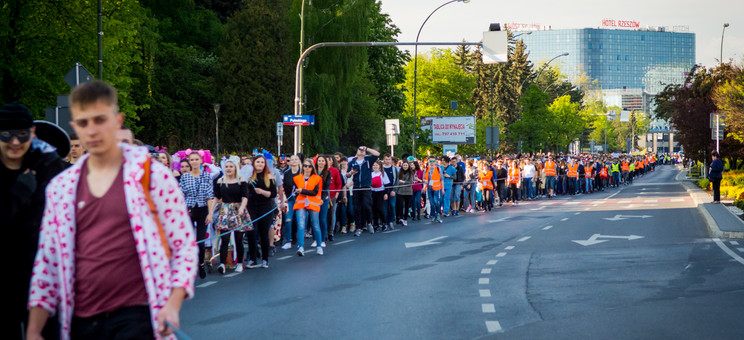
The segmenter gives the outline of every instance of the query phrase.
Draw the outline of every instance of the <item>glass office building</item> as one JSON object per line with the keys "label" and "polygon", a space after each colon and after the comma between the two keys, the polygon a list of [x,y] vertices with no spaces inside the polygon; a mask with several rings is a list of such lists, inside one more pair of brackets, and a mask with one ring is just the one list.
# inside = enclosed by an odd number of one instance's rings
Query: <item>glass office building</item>
{"label": "glass office building", "polygon": [[660,92],[666,84],[678,84],[684,81],[686,74],[695,64],[695,34],[676,31],[668,31],[664,28],[629,30],[615,29],[585,28],[583,29],[539,30],[519,36],[524,40],[530,59],[536,66],[547,61],[560,54],[568,52],[568,56],[558,58],[550,64],[560,67],[562,73],[568,76],[569,80],[574,81],[584,74],[590,80],[598,80],[599,86],[602,90],[625,89],[638,89],[653,94]]}

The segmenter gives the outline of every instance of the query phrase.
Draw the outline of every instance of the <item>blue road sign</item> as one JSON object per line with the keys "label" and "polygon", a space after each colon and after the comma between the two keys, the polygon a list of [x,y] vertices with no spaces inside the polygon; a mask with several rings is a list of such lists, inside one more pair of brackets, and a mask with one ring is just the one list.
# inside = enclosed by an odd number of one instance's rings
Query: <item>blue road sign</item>
{"label": "blue road sign", "polygon": [[288,115],[283,115],[283,125],[296,126],[315,126],[314,115],[304,115],[300,116]]}

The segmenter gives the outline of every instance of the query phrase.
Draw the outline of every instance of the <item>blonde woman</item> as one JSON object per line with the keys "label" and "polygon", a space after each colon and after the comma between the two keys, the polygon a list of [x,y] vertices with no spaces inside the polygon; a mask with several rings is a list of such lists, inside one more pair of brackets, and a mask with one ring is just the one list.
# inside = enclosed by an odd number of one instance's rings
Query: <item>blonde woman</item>
{"label": "blonde woman", "polygon": [[[222,162],[222,169],[225,175],[219,179],[214,189],[215,196],[217,203],[221,205],[216,223],[216,227],[219,234],[226,234],[221,236],[220,249],[220,264],[217,271],[221,274],[224,274],[226,270],[225,266],[228,254],[228,246],[230,242],[231,236],[234,236],[235,248],[237,252],[235,272],[243,272],[243,257],[244,253],[243,240],[244,230],[240,229],[249,221],[247,213],[247,181],[238,175],[238,165],[241,161],[237,156],[233,156]],[[248,268],[255,268],[255,263],[248,263]]]}

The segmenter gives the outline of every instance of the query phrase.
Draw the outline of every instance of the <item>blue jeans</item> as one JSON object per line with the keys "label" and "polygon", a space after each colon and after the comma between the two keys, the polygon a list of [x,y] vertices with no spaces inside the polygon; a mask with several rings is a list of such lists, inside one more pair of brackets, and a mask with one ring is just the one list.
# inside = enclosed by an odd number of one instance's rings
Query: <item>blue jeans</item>
{"label": "blue jeans", "polygon": [[327,236],[327,231],[328,227],[327,223],[328,217],[329,202],[330,198],[327,197],[322,199],[322,204],[320,208],[319,217],[319,227],[321,232],[320,237],[321,241],[325,241]]}
{"label": "blue jeans", "polygon": [[319,223],[319,213],[311,210],[303,209],[299,209],[295,211],[298,222],[297,239],[298,247],[304,247],[304,243],[306,224],[308,215],[309,215],[311,226],[313,233],[314,240],[317,242],[317,246],[320,246],[322,242],[320,238],[321,234]]}
{"label": "blue jeans", "polygon": [[613,184],[615,186],[619,186],[620,173],[618,172],[612,172]]}
{"label": "blue jeans", "polygon": [[432,190],[431,188],[427,188],[427,199],[429,200],[431,216],[438,216],[439,213],[441,209],[440,203],[441,197],[441,190]]}
{"label": "blue jeans", "polygon": [[451,198],[451,202],[460,202],[460,197],[462,190],[462,184],[454,184],[452,188]]}
{"label": "blue jeans", "polygon": [[421,205],[421,201],[422,191],[413,191],[413,207],[412,216],[417,217],[415,218],[420,218]]}
{"label": "blue jeans", "polygon": [[450,198],[452,190],[452,185],[450,184],[444,183],[444,193],[442,198],[441,199],[441,204],[442,210],[444,214],[449,214],[450,210]]}
{"label": "blue jeans", "polygon": [[576,194],[578,188],[577,187],[577,177],[569,177],[568,180],[568,193],[571,195]]}
{"label": "blue jeans", "polygon": [[337,209],[339,204],[338,198],[340,198],[340,194],[336,199],[331,200],[332,206],[329,206],[329,210],[330,222],[327,229],[328,231],[328,235],[334,236],[335,232],[335,228],[337,216]]}
{"label": "blue jeans", "polygon": [[522,198],[533,198],[534,196],[534,189],[532,185],[532,177],[527,177],[529,178],[523,178],[523,182],[522,185],[524,189],[525,196]]}
{"label": "blue jeans", "polygon": [[353,196],[349,195],[347,201],[346,210],[342,213],[345,213],[347,222],[345,225],[349,224],[347,225],[355,224],[355,210],[353,200]]}
{"label": "blue jeans", "polygon": [[587,177],[585,178],[586,186],[586,191],[588,194],[591,190],[592,192],[593,184],[593,178],[591,177]]}
{"label": "blue jeans", "polygon": [[388,195],[388,199],[384,202],[385,212],[385,222],[388,223],[395,223],[396,221],[396,197],[398,196],[393,196],[389,194]]}
{"label": "blue jeans", "polygon": [[295,214],[293,207],[297,198],[293,196],[292,198],[287,201],[288,207],[287,212],[284,217],[284,225],[282,231],[282,235],[283,243],[291,242],[292,238],[292,229],[293,217]]}

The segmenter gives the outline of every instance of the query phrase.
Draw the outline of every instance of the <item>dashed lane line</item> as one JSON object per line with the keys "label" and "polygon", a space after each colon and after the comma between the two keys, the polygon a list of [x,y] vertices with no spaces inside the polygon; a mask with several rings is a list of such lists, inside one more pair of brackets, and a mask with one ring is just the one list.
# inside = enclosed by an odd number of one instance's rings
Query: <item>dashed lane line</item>
{"label": "dashed lane line", "polygon": [[497,321],[486,321],[486,326],[488,330],[489,333],[498,333],[502,332],[502,329],[500,323]]}
{"label": "dashed lane line", "polygon": [[736,241],[730,241],[730,244],[734,246],[738,246],[740,244]]}
{"label": "dashed lane line", "polygon": [[232,274],[228,274],[224,275],[224,277],[229,278],[237,276],[241,274],[242,273],[230,273]]}
{"label": "dashed lane line", "polygon": [[577,212],[573,215],[577,215],[581,214],[581,212]]}
{"label": "dashed lane line", "polygon": [[197,286],[195,287],[197,288],[205,288],[217,283],[217,281],[209,281]]}
{"label": "dashed lane line", "polygon": [[561,219],[561,221],[567,221],[568,219],[569,218],[565,218]]}
{"label": "dashed lane line", "polygon": [[511,250],[515,248],[514,246],[508,246],[504,248],[506,249],[504,250]]}
{"label": "dashed lane line", "polygon": [[347,240],[343,241],[335,243],[335,245],[339,245],[347,243],[353,242],[356,240]]}
{"label": "dashed lane line", "polygon": [[497,260],[489,260],[487,263],[487,265],[494,265],[499,261]]}
{"label": "dashed lane line", "polygon": [[528,240],[532,237],[530,236],[527,236],[523,237],[516,241],[519,242],[523,242]]}
{"label": "dashed lane line", "polygon": [[481,270],[481,274],[490,274],[492,270],[491,268],[484,268]]}
{"label": "dashed lane line", "polygon": [[490,279],[488,278],[479,278],[479,279],[478,283],[482,285],[486,285],[490,284]]}
{"label": "dashed lane line", "polygon": [[282,257],[276,259],[278,260],[284,260],[292,258],[294,256],[284,256]]}
{"label": "dashed lane line", "polygon": [[541,229],[545,231],[546,230],[552,229],[550,228],[554,227],[551,225],[549,226],[547,226]]}
{"label": "dashed lane line", "polygon": [[491,297],[491,291],[488,289],[480,289],[479,291],[480,297]]}
{"label": "dashed lane line", "polygon": [[738,251],[743,252],[744,252],[744,248],[737,248]]}
{"label": "dashed lane line", "polygon": [[507,253],[505,252],[501,252],[497,254],[496,257],[503,257],[507,255]]}
{"label": "dashed lane line", "polygon": [[482,304],[482,312],[485,313],[495,313],[495,308],[494,304]]}

